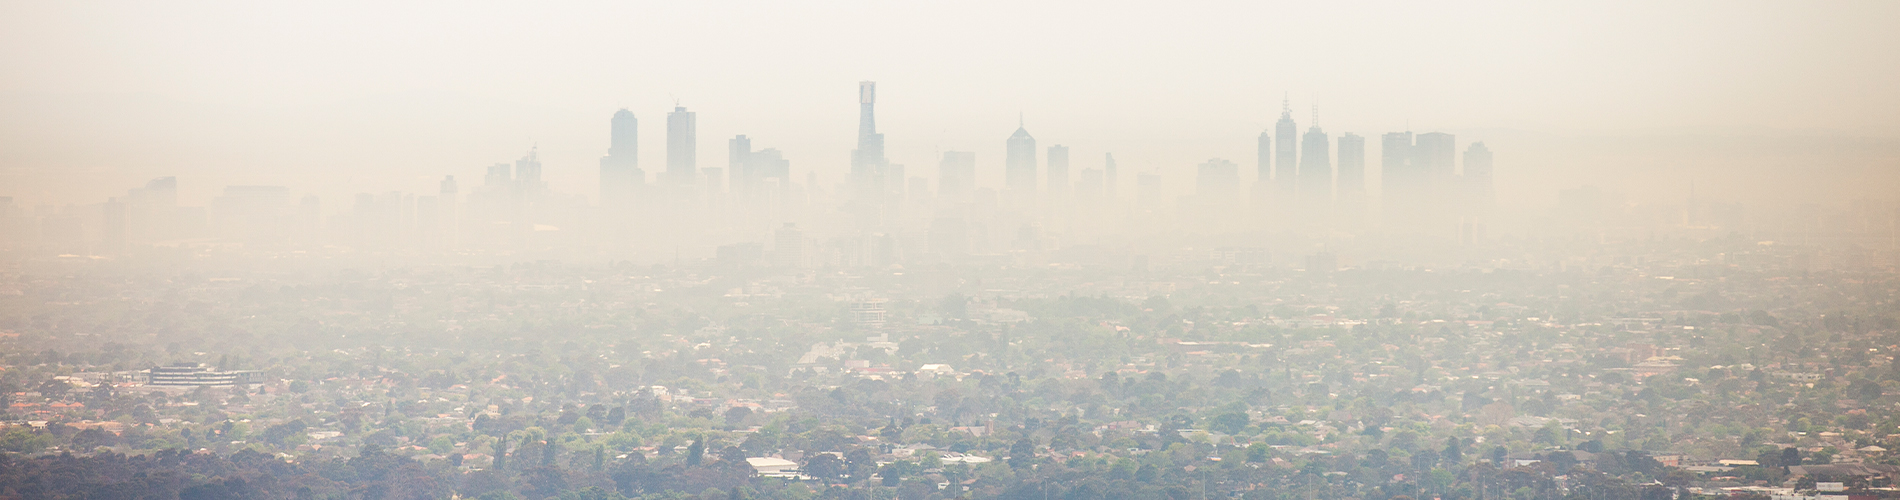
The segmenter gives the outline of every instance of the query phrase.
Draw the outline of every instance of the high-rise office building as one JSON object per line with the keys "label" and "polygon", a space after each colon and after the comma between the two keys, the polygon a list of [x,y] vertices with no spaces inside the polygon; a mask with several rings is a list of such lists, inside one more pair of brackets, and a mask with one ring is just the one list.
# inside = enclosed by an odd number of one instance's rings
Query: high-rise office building
{"label": "high-rise office building", "polygon": [[538,146],[532,148],[525,156],[515,162],[515,181],[525,189],[534,189],[543,186],[542,175],[542,166],[538,158]]}
{"label": "high-rise office building", "polygon": [[974,190],[975,162],[973,152],[948,151],[943,153],[939,166],[938,196],[950,202],[964,202],[969,201]]}
{"label": "high-rise office building", "polygon": [[158,240],[174,238],[180,235],[181,223],[177,201],[177,179],[169,176],[156,178],[147,182],[143,188],[129,190],[126,196],[120,199],[126,209],[128,238],[135,240]]}
{"label": "high-rise office building", "polygon": [[1196,194],[1205,203],[1224,206],[1237,199],[1240,185],[1238,165],[1228,160],[1214,158],[1197,166]]}
{"label": "high-rise office building", "polygon": [[727,171],[730,181],[729,191],[736,197],[748,196],[749,192],[750,167],[752,152],[749,138],[744,135],[738,135],[729,140],[728,167]]}
{"label": "high-rise office building", "polygon": [[860,123],[857,141],[857,149],[852,152],[851,181],[857,196],[864,198],[878,196],[886,192],[885,170],[888,164],[885,154],[884,136],[876,131],[875,118],[875,81],[861,81],[859,90],[860,112]]}
{"label": "high-rise office building", "polygon": [[772,181],[781,189],[790,188],[790,176],[789,161],[783,157],[782,152],[774,148],[766,148],[755,152],[751,155],[748,170],[748,174],[752,181],[761,185],[768,181]]}
{"label": "high-rise office building", "polygon": [[599,181],[601,205],[615,211],[625,211],[639,186],[645,183],[645,174],[638,166],[637,119],[628,109],[620,109],[610,119],[610,143],[608,153],[599,160]]}
{"label": "high-rise office building", "polygon": [[1365,139],[1357,134],[1346,133],[1337,141],[1338,156],[1337,191],[1339,199],[1343,202],[1349,201],[1362,204],[1365,193]]}
{"label": "high-rise office building", "polygon": [[1392,132],[1381,135],[1381,173],[1382,191],[1388,199],[1394,194],[1404,190],[1412,177],[1409,165],[1412,155],[1411,151],[1413,140],[1412,132]]}
{"label": "high-rise office building", "polygon": [[1080,170],[1075,187],[1075,198],[1080,205],[1092,207],[1102,201],[1103,187],[1103,173],[1102,169],[1087,168]]}
{"label": "high-rise office building", "polygon": [[1112,153],[1105,153],[1105,161],[1103,175],[1103,196],[1104,200],[1111,201],[1116,199],[1118,195],[1117,186],[1118,172],[1116,163]]}
{"label": "high-rise office building", "polygon": [[1355,229],[1363,227],[1367,205],[1367,198],[1365,176],[1365,157],[1366,153],[1364,137],[1351,133],[1346,133],[1337,141],[1338,155],[1338,165],[1336,181],[1336,199],[1340,214],[1339,221],[1349,228]]}
{"label": "high-rise office building", "polygon": [[695,183],[697,170],[696,163],[696,113],[687,111],[684,107],[676,106],[675,110],[668,114],[667,119],[668,130],[667,141],[667,169],[668,183],[679,185],[691,185]]}
{"label": "high-rise office building", "polygon": [[438,211],[440,219],[440,231],[441,243],[445,245],[451,245],[455,242],[459,210],[459,189],[454,175],[449,175],[439,182],[438,193]]}
{"label": "high-rise office building", "polygon": [[1019,128],[1006,140],[1006,188],[1023,196],[1031,196],[1038,188],[1037,170],[1037,150],[1035,140],[1019,122]]}
{"label": "high-rise office building", "polygon": [[1456,140],[1453,134],[1434,132],[1417,135],[1412,150],[1411,167],[1422,176],[1428,185],[1434,189],[1442,187],[1437,185],[1449,181],[1455,174]]}
{"label": "high-rise office building", "polygon": [[1262,131],[1257,140],[1256,162],[1257,182],[1262,183],[1271,181],[1273,175],[1272,170],[1272,137],[1270,132]]}
{"label": "high-rise office building", "polygon": [[1068,198],[1070,189],[1069,172],[1069,148],[1062,145],[1055,145],[1048,148],[1046,161],[1047,165],[1047,183],[1050,199],[1061,200]]}
{"label": "high-rise office building", "polygon": [[484,180],[484,187],[496,189],[501,189],[513,183],[513,174],[512,166],[507,163],[496,163],[486,168]]}
{"label": "high-rise office building", "polygon": [[1137,195],[1137,201],[1141,204],[1147,206],[1155,206],[1162,202],[1162,194],[1161,175],[1153,173],[1137,173],[1136,177]]}
{"label": "high-rise office building", "polygon": [[1381,186],[1382,198],[1381,205],[1385,227],[1397,229],[1413,222],[1417,214],[1410,211],[1416,210],[1422,190],[1422,178],[1411,165],[1414,136],[1410,131],[1384,133],[1381,138]]}
{"label": "high-rise office building", "polygon": [[1296,169],[1298,165],[1297,144],[1300,140],[1297,126],[1291,116],[1290,99],[1283,102],[1283,114],[1275,124],[1275,141],[1278,147],[1275,153],[1276,174],[1275,178],[1283,195],[1289,197],[1297,191],[1297,176]]}
{"label": "high-rise office building", "polygon": [[1310,209],[1323,209],[1328,207],[1332,200],[1332,170],[1330,156],[1329,138],[1318,125],[1316,116],[1315,122],[1304,135],[1301,146],[1304,153],[1301,157],[1298,173],[1298,182],[1300,186],[1298,197],[1299,203]]}
{"label": "high-rise office building", "polygon": [[[728,188],[736,204],[756,208],[766,206],[761,203],[765,197],[771,196],[774,189],[782,190],[789,187],[789,161],[785,160],[780,151],[770,148],[754,151],[749,136],[738,135],[728,141],[729,152],[727,169],[723,172],[728,178]],[[706,169],[705,175],[717,175],[718,169]]]}
{"label": "high-rise office building", "polygon": [[774,264],[784,267],[798,268],[805,266],[805,240],[803,231],[799,230],[794,223],[787,223],[775,233],[773,256]]}
{"label": "high-rise office building", "polygon": [[[1463,179],[1469,190],[1469,201],[1477,213],[1487,212],[1492,208],[1495,198],[1495,191],[1493,177],[1493,154],[1483,142],[1471,143],[1465,153],[1463,175]],[[1693,186],[1689,203],[1693,205]],[[1690,218],[1693,219],[1693,207],[1692,205]]]}

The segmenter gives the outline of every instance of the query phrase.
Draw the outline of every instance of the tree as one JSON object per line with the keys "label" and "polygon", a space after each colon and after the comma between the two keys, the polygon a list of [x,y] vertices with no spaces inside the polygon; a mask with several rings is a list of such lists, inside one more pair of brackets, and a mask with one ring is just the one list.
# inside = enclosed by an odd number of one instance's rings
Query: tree
{"label": "tree", "polygon": [[1209,423],[1209,429],[1231,435],[1238,434],[1244,430],[1250,422],[1250,418],[1245,412],[1231,412],[1216,416]]}
{"label": "tree", "polygon": [[879,470],[878,475],[881,479],[881,485],[888,487],[894,487],[900,484],[903,474],[903,468],[909,462],[894,462],[884,466]]}
{"label": "tree", "polygon": [[843,461],[831,453],[817,453],[806,460],[803,471],[806,475],[825,480],[834,480],[843,474],[844,466]]}
{"label": "tree", "polygon": [[1027,438],[1022,438],[1015,442],[1010,448],[1010,455],[1008,460],[1009,465],[1013,468],[1021,468],[1026,467],[1034,461],[1035,444]]}
{"label": "tree", "polygon": [[14,393],[19,392],[19,386],[11,381],[0,380],[0,413],[3,413],[10,408],[13,401]]}
{"label": "tree", "polygon": [[626,407],[616,407],[608,411],[603,422],[610,426],[619,426],[626,418]]}
{"label": "tree", "polygon": [[[1271,447],[1265,443],[1253,443],[1247,447],[1247,461],[1253,463],[1263,463],[1269,461],[1271,454]],[[1376,466],[1383,466],[1386,455],[1383,450],[1374,449],[1372,452],[1376,452],[1378,458]]]}
{"label": "tree", "polygon": [[1869,379],[1861,378],[1855,380],[1849,384],[1846,393],[1859,400],[1864,404],[1870,403],[1883,395],[1884,389],[1877,383]]}
{"label": "tree", "polygon": [[704,437],[695,437],[693,442],[689,445],[688,454],[686,461],[686,466],[697,466],[702,463],[705,451]]}
{"label": "tree", "polygon": [[743,424],[745,420],[751,416],[752,412],[749,408],[741,406],[734,406],[725,412],[724,417],[727,425],[733,427]]}
{"label": "tree", "polygon": [[492,467],[496,471],[505,471],[506,459],[508,452],[509,441],[505,436],[497,441]]}
{"label": "tree", "polygon": [[960,294],[954,293],[944,296],[939,303],[939,310],[946,318],[953,319],[966,319],[967,315],[969,298]]}
{"label": "tree", "polygon": [[65,381],[56,379],[50,379],[40,384],[36,389],[41,395],[50,398],[57,398],[63,396],[72,386]]}

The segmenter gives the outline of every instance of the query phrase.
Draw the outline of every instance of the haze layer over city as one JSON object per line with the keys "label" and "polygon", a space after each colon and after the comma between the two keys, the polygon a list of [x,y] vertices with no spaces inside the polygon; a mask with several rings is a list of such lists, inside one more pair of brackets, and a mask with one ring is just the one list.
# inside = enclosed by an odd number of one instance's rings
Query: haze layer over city
{"label": "haze layer over city", "polygon": [[1346,498],[1376,500],[1532,498],[1900,498],[1900,265],[1900,33],[1895,2],[1547,5],[1508,3],[1251,4],[952,3],[491,4],[334,2],[318,5],[204,4],[9,4],[0,14],[0,498],[902,498]]}

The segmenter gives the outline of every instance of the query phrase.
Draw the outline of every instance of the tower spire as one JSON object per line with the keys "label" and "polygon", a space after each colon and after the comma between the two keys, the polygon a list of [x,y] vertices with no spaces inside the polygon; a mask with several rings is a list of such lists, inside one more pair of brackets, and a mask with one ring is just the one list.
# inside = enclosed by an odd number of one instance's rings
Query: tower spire
{"label": "tower spire", "polygon": [[1283,97],[1283,118],[1290,117],[1291,108],[1290,107],[1290,92],[1287,92]]}

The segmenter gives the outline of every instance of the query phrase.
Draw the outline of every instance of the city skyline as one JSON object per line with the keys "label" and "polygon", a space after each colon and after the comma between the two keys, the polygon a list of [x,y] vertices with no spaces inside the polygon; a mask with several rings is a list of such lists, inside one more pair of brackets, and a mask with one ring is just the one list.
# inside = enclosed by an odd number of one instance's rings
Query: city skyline
{"label": "city skyline", "polygon": [[[1438,10],[1398,3],[1368,10],[1306,4],[1275,8],[1273,19],[1306,19],[1277,29],[1255,29],[1240,21],[1268,7],[1243,5],[1222,16],[1202,16],[1203,8],[1097,6],[1076,17],[1056,5],[1014,6],[1057,21],[1025,31],[1020,17],[983,16],[992,4],[895,10],[761,6],[740,16],[710,16],[691,6],[579,6],[569,9],[500,8],[465,13],[437,39],[415,39],[407,27],[442,9],[396,10],[366,21],[345,3],[290,13],[282,9],[132,8],[92,12],[58,4],[22,7],[0,33],[13,46],[40,49],[1,53],[0,104],[13,111],[0,119],[1,181],[26,205],[78,203],[110,196],[118,187],[169,174],[203,180],[179,192],[187,200],[209,200],[222,185],[292,182],[328,199],[365,191],[426,191],[440,171],[478,178],[480,166],[539,144],[549,183],[572,192],[595,180],[594,163],[607,146],[597,117],[623,107],[649,122],[640,151],[664,151],[663,114],[679,103],[701,114],[698,134],[711,141],[745,133],[809,163],[825,184],[840,182],[848,169],[854,108],[840,105],[839,83],[867,79],[905,90],[880,100],[879,132],[891,136],[885,157],[911,167],[934,164],[942,151],[971,151],[988,160],[1004,157],[991,132],[1026,114],[1038,139],[1070,146],[1079,159],[1114,152],[1128,170],[1172,169],[1184,172],[1212,156],[1244,163],[1284,98],[1324,107],[1328,131],[1436,130],[1512,146],[1516,171],[1498,177],[1500,204],[1517,207],[1548,200],[1570,186],[1597,185],[1649,199],[1671,199],[1692,180],[1709,200],[1772,198],[1791,204],[1875,193],[1900,184],[1890,168],[1900,131],[1877,110],[1894,108],[1900,76],[1878,56],[1900,45],[1900,37],[1874,21],[1897,14],[1890,3],[1846,2],[1811,8],[1748,2],[1716,10],[1617,2],[1601,9],[1466,3]],[[718,43],[664,50],[672,39],[742,40],[769,34],[774,44]],[[1282,49],[1352,33],[1377,34],[1313,52]],[[970,44],[946,23],[1018,36]],[[863,47],[846,26],[881,33],[879,45]],[[172,19],[193,37],[148,26],[153,18]],[[967,61],[971,66],[949,73],[932,61]],[[655,175],[665,164],[655,155],[639,167]],[[701,141],[702,153],[714,157],[721,143]],[[358,26],[345,40],[330,23]],[[1171,36],[1127,38],[1129,30]],[[652,62],[626,65],[626,53]],[[112,127],[105,142],[93,125]],[[1201,47],[1227,47],[1219,57]]]}
{"label": "city skyline", "polygon": [[0,16],[0,498],[635,500],[1324,499],[1371,500],[1900,500],[1900,128],[1899,1],[1534,4],[1499,0],[1339,3],[870,2],[238,2],[9,2]]}
{"label": "city skyline", "polygon": [[[1382,132],[1378,165],[1368,165],[1365,136],[1344,131],[1335,142],[1321,125],[1316,105],[1304,133],[1295,134],[1291,100],[1283,98],[1279,123],[1255,137],[1256,167],[1246,174],[1235,162],[1215,156],[1186,171],[1159,169],[1120,170],[1111,151],[1096,165],[1071,165],[1071,148],[1059,144],[1040,149],[1021,115],[1015,131],[1003,140],[1005,157],[984,162],[975,151],[944,151],[935,169],[918,169],[913,176],[883,155],[885,136],[876,126],[876,81],[858,83],[859,121],[850,177],[830,184],[818,181],[816,168],[775,148],[755,149],[753,138],[740,133],[727,141],[725,168],[698,159],[697,113],[676,105],[667,117],[665,169],[649,178],[640,172],[636,115],[623,107],[607,119],[608,154],[599,158],[594,189],[568,189],[548,183],[538,144],[512,162],[494,163],[464,197],[453,172],[440,175],[428,191],[368,191],[327,199],[287,184],[229,185],[205,206],[180,203],[178,175],[159,178],[98,204],[27,207],[5,199],[6,234],[66,251],[109,254],[169,240],[211,238],[265,245],[333,244],[439,252],[457,249],[541,249],[581,255],[593,252],[635,259],[766,259],[766,241],[787,241],[782,233],[796,230],[801,265],[829,262],[852,266],[955,261],[996,252],[1041,252],[1176,231],[1251,245],[1336,245],[1362,237],[1420,239],[1468,246],[1489,244],[1497,238],[1548,237],[1613,221],[1625,235],[1662,227],[1672,231],[1800,231],[1804,223],[1749,210],[1748,205],[1701,200],[1689,185],[1685,204],[1630,204],[1622,193],[1588,185],[1565,188],[1553,203],[1529,212],[1498,210],[1497,162],[1490,145],[1443,132]],[[1701,213],[1722,211],[1721,224],[1705,225]],[[1131,174],[1135,191],[1125,193],[1114,187]],[[1505,175],[1517,167],[1506,148]]]}

